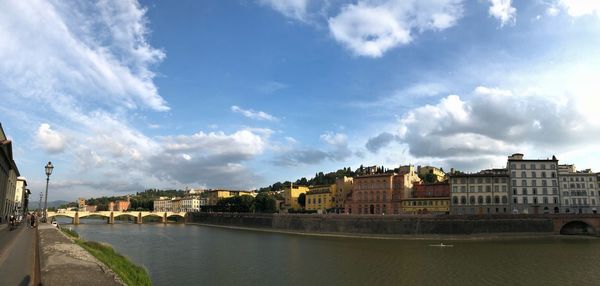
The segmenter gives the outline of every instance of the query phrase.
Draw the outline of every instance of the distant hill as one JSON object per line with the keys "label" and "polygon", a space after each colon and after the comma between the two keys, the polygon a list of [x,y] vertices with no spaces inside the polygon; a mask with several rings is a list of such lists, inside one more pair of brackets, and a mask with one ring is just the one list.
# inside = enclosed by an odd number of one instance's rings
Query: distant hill
{"label": "distant hill", "polygon": [[[65,204],[69,203],[69,201],[61,200],[57,200],[55,201],[48,201],[47,203],[47,207],[49,208],[54,207],[58,207]],[[29,209],[37,209],[39,205],[39,201],[30,201],[29,204]],[[43,208],[43,206],[44,202],[42,200],[41,204]]]}

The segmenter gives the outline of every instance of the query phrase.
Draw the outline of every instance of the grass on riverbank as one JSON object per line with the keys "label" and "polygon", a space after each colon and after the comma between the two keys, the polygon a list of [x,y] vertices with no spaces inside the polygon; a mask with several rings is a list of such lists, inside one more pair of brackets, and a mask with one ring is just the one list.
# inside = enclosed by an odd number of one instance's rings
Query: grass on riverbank
{"label": "grass on riverbank", "polygon": [[63,228],[62,231],[69,236],[73,238],[75,242],[103,263],[112,269],[121,279],[126,285],[153,285],[147,272],[144,268],[134,264],[126,257],[118,253],[109,245],[91,241],[87,241],[80,239],[78,234],[75,231]]}

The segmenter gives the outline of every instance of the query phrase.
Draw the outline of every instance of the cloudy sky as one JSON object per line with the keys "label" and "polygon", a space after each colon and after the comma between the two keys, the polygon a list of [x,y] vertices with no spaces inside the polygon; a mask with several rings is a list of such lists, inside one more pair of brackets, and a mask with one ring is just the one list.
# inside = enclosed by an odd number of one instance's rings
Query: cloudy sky
{"label": "cloudy sky", "polygon": [[505,165],[506,156],[519,151],[528,157],[543,158],[555,155],[564,163],[574,163],[580,168],[600,169],[600,99],[600,0],[467,1],[457,0],[362,0],[116,1],[0,1],[0,121],[14,144],[14,155],[22,175],[27,178],[34,195],[44,190],[44,164],[51,160],[56,167],[51,179],[50,200],[132,193],[146,188],[191,187],[250,189],[338,168],[377,164],[392,167],[402,164],[426,164],[469,171]]}

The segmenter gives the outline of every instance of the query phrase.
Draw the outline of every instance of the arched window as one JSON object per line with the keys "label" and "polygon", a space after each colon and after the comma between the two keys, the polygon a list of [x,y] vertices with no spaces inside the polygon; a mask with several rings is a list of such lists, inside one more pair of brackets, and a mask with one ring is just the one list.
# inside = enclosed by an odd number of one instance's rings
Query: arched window
{"label": "arched window", "polygon": [[494,202],[495,204],[499,204],[500,202],[500,197],[499,196],[495,196],[494,198]]}
{"label": "arched window", "polygon": [[467,200],[465,196],[461,196],[461,204],[465,205],[466,203],[467,205]]}
{"label": "arched window", "polygon": [[491,204],[492,201],[491,196],[486,196],[486,204]]}
{"label": "arched window", "polygon": [[470,204],[473,205],[475,204],[475,198],[476,197],[472,196],[470,198]]}
{"label": "arched window", "polygon": [[453,204],[456,205],[458,204],[458,200],[459,201],[457,196],[454,196],[453,199]]}
{"label": "arched window", "polygon": [[502,203],[504,204],[508,203],[507,196],[503,196],[502,199]]}
{"label": "arched window", "polygon": [[478,204],[483,204],[484,200],[482,196],[478,196],[478,200],[477,198]]}

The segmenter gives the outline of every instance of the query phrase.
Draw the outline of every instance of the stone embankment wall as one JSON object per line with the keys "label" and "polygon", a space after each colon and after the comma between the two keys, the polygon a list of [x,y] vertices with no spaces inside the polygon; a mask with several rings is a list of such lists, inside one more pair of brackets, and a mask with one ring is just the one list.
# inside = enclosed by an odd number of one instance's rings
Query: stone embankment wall
{"label": "stone embankment wall", "polygon": [[187,222],[205,224],[227,226],[270,229],[295,232],[320,233],[333,233],[389,235],[454,235],[487,234],[534,233],[542,233],[549,234],[554,233],[554,224],[552,218],[516,216],[495,216],[491,217],[463,216],[446,216],[442,217],[430,216],[418,216],[348,215],[315,215],[293,214],[242,214],[220,213],[190,213]]}

